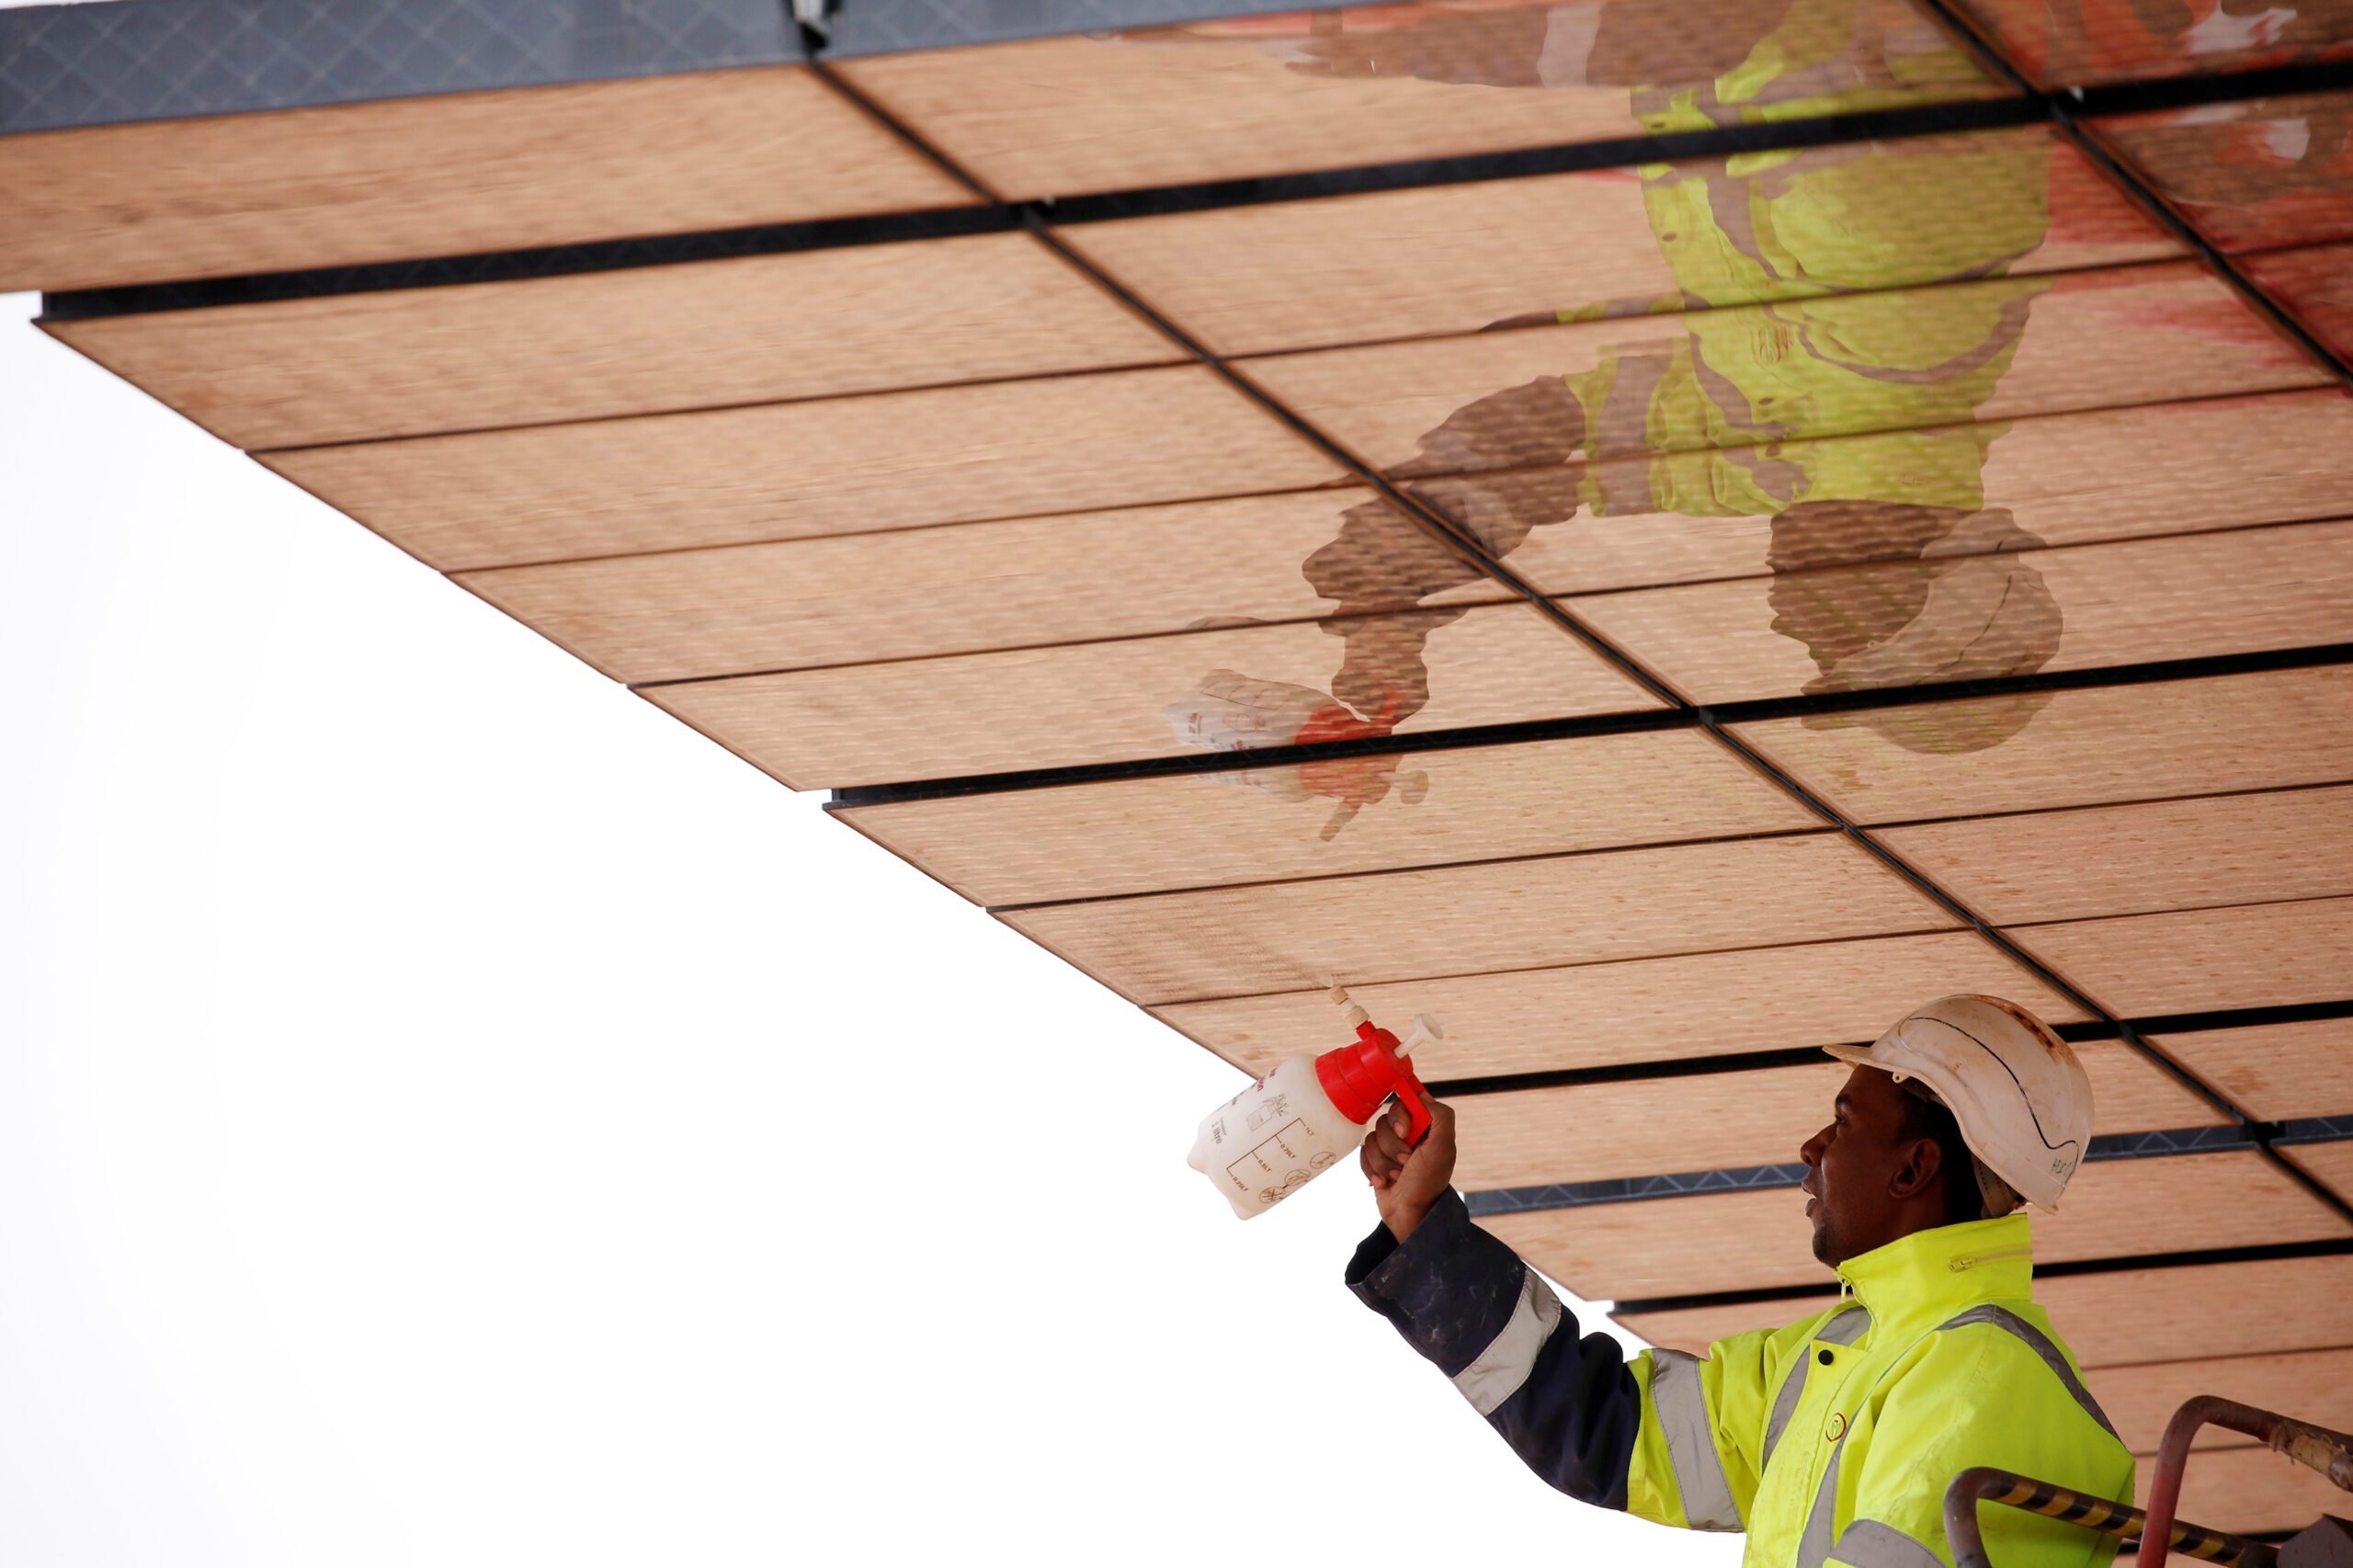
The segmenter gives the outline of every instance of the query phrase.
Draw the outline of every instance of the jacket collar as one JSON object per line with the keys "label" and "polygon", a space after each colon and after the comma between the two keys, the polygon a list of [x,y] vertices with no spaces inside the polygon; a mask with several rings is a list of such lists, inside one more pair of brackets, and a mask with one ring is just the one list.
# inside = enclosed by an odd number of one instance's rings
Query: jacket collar
{"label": "jacket collar", "polygon": [[1982,1301],[2030,1298],[2032,1266],[2029,1218],[2023,1210],[2009,1215],[1919,1231],[1846,1261],[1836,1272],[1870,1314],[1873,1331],[1889,1327],[1931,1327]]}

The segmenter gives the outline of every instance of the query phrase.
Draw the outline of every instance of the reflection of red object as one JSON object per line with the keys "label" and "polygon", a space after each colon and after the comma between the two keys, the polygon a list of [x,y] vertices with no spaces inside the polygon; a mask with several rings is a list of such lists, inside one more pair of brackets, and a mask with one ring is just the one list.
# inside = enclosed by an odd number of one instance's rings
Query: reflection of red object
{"label": "reflection of red object", "polygon": [[2041,87],[2052,88],[2214,69],[2252,70],[2304,59],[2337,59],[2353,51],[2353,41],[2330,36],[2339,0],[2286,0],[2255,13],[2225,6],[2224,0],[2192,0],[2154,7],[2130,0],[1966,0],[1965,7],[1988,26],[2007,56]]}
{"label": "reflection of red object", "polygon": [[[1298,781],[1310,792],[1339,802],[1318,836],[1330,841],[1360,809],[1385,798],[1392,783],[1401,785],[1408,801],[1420,800],[1427,780],[1419,773],[1400,778],[1393,769],[1398,759],[1394,754],[1347,757],[1299,765]],[[1292,744],[1303,745],[1386,736],[1392,732],[1403,694],[1392,691],[1372,719],[1364,719],[1336,700],[1316,708],[1292,738]]]}

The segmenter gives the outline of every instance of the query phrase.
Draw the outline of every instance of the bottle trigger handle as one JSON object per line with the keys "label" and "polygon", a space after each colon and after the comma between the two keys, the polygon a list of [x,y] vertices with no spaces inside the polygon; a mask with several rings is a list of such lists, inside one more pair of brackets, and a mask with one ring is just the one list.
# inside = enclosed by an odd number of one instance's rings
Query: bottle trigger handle
{"label": "bottle trigger handle", "polygon": [[1396,1096],[1409,1116],[1408,1146],[1417,1147],[1431,1129],[1433,1119],[1427,1107],[1428,1092],[1412,1068],[1410,1055],[1416,1046],[1444,1038],[1438,1025],[1427,1016],[1417,1015],[1407,1036],[1397,1048],[1397,1059],[1404,1071]]}

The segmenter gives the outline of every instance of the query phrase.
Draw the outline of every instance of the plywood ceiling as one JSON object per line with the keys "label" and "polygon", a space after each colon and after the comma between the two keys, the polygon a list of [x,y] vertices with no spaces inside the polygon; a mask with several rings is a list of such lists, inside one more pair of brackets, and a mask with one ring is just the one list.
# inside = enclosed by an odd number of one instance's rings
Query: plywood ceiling
{"label": "plywood ceiling", "polygon": [[[1464,1185],[1496,1234],[1648,1336],[1688,1346],[1820,1304],[1790,1165],[1842,1071],[1814,1055],[1957,990],[2013,997],[2073,1038],[2095,1082],[2097,1143],[2059,1217],[2036,1220],[2046,1300],[2138,1448],[2186,1390],[2342,1409],[2353,1395],[2353,721],[2352,82],[2275,74],[2353,59],[2353,16],[2004,0],[1857,0],[1804,7],[1571,1],[1334,10],[669,77],[36,133],[0,156],[0,284],[48,288],[46,328],[791,788],[832,790],[849,826],[1245,1072],[1336,1043],[1333,978],[1389,1023],[1428,1012],[1448,1028],[1419,1064],[1459,1105]],[[2222,1439],[2191,1468],[2184,1511],[2222,1528],[2283,1528],[2320,1506],[2287,1467]]]}

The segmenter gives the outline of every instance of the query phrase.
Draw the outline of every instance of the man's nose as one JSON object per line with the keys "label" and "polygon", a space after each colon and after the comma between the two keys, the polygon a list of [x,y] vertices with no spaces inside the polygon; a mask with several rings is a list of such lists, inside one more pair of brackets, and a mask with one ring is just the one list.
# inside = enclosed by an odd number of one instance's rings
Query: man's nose
{"label": "man's nose", "polygon": [[1824,1131],[1818,1131],[1802,1143],[1799,1152],[1801,1162],[1809,1166],[1818,1165],[1824,1139]]}

